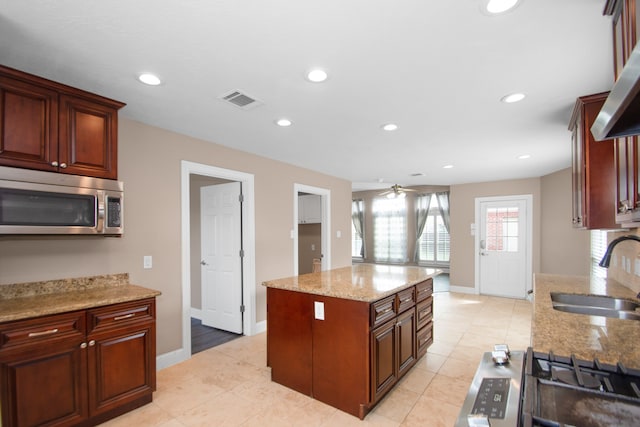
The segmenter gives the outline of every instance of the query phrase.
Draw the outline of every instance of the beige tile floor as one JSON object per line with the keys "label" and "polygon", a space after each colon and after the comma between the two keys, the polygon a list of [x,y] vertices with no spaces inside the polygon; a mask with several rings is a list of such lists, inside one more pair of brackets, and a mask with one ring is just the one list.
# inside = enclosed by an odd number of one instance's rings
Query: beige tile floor
{"label": "beige tile floor", "polygon": [[195,355],[189,360],[157,372],[157,388],[153,402],[102,425],[111,427],[150,426],[174,427],[195,426],[360,426],[367,425],[396,427],[427,426],[453,426],[482,354],[497,343],[508,343],[511,349],[526,349],[530,342],[531,306],[529,301],[443,292],[434,294],[434,341],[428,352],[363,421],[270,381],[270,370],[265,366],[266,354],[266,334],[241,338]]}

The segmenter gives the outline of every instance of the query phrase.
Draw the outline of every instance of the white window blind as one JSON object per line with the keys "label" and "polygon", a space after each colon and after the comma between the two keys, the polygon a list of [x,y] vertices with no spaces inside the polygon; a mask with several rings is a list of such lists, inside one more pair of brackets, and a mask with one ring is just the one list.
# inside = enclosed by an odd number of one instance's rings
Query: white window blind
{"label": "white window blind", "polygon": [[392,199],[384,198],[374,199],[372,207],[374,224],[374,257],[376,261],[389,262],[407,262],[406,198],[396,198]]}
{"label": "white window blind", "polygon": [[593,277],[607,278],[607,269],[599,266],[598,264],[604,255],[607,247],[607,232],[600,230],[592,230],[590,234],[591,236],[591,273]]}
{"label": "white window blind", "polygon": [[447,231],[438,207],[437,197],[433,196],[430,201],[429,214],[425,227],[419,241],[419,251],[418,253],[419,261],[427,263],[431,265],[442,264],[448,264],[450,257],[450,237]]}

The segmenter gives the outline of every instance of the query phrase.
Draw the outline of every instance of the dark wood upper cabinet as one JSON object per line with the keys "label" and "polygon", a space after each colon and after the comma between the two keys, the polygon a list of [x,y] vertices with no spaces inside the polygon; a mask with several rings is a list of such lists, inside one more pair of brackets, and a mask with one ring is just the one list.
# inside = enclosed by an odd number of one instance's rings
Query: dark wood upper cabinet
{"label": "dark wood upper cabinet", "polygon": [[0,165],[112,179],[117,179],[117,126],[118,112],[125,104],[0,65]]}
{"label": "dark wood upper cabinet", "polygon": [[[639,146],[640,140],[638,136],[627,136],[613,140],[614,148],[615,180],[615,193],[614,210],[617,223],[627,227],[636,228],[640,219],[640,150]],[[604,15],[610,15],[612,19],[613,49],[613,68],[616,81],[636,44],[639,37],[640,28],[637,24],[640,11],[636,4],[636,0],[607,0],[605,4]],[[608,143],[610,141],[603,141],[596,144]]]}
{"label": "dark wood upper cabinet", "polygon": [[615,209],[616,197],[616,177],[614,144],[613,140],[597,142],[591,133],[590,129],[608,94],[606,92],[578,98],[575,105],[569,127],[572,134],[572,175],[573,215],[572,222],[574,227],[590,229],[607,229],[620,228],[616,223]]}

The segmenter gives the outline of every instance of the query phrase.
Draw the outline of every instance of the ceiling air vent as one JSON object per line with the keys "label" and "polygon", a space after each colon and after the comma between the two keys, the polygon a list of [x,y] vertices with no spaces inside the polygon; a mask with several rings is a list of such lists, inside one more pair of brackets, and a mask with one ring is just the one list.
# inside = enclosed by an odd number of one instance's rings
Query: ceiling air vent
{"label": "ceiling air vent", "polygon": [[235,90],[231,92],[223,95],[219,98],[239,108],[246,110],[253,108],[262,104],[259,100],[244,93],[238,90]]}

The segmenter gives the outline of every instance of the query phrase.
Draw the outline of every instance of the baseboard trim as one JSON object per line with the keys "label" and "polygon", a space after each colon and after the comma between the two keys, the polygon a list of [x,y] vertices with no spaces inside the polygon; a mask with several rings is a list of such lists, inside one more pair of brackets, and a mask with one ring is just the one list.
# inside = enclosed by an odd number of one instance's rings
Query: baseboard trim
{"label": "baseboard trim", "polygon": [[263,321],[255,323],[253,330],[251,335],[255,335],[261,333],[266,332],[267,328],[267,324],[266,320]]}
{"label": "baseboard trim", "polygon": [[156,357],[156,370],[158,371],[169,367],[187,360],[190,358],[190,353],[181,348],[177,350],[165,353]]}
{"label": "baseboard trim", "polygon": [[450,287],[449,291],[452,292],[468,294],[479,294],[476,289],[471,287],[455,286],[450,286]]}

